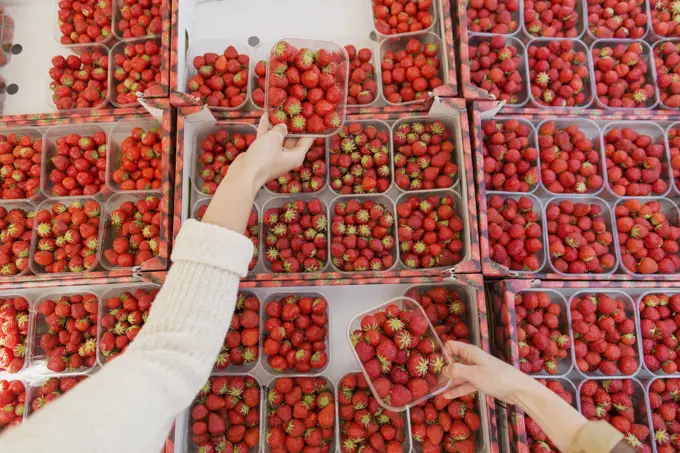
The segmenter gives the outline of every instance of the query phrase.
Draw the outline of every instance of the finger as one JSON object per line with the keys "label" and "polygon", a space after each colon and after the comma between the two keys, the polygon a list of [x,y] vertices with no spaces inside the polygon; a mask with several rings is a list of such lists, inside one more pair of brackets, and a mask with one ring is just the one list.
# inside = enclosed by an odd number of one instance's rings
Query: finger
{"label": "finger", "polygon": [[451,387],[446,390],[443,394],[445,398],[450,399],[455,399],[469,394],[478,391],[472,384],[468,383],[455,387]]}
{"label": "finger", "polygon": [[314,142],[314,138],[308,137],[303,137],[298,140],[298,141],[296,145],[292,148],[290,149],[293,151],[306,153],[310,148]]}
{"label": "finger", "polygon": [[464,378],[460,377],[452,377],[454,378],[450,378],[450,382],[449,386],[452,387],[462,385],[469,382]]}
{"label": "finger", "polygon": [[476,364],[480,363],[483,357],[483,351],[476,346],[458,341],[448,341],[444,346],[444,352],[446,357],[451,361],[456,361],[455,358],[458,357],[462,358],[464,363],[471,364]]}
{"label": "finger", "polygon": [[463,379],[468,382],[476,383],[478,379],[478,368],[473,365],[465,365],[458,363],[445,366],[442,371],[445,376],[450,379]]}
{"label": "finger", "polygon": [[285,123],[279,123],[273,129],[269,132],[278,136],[276,141],[282,145],[285,138],[288,132],[287,127]]}
{"label": "finger", "polygon": [[257,133],[257,137],[259,137],[267,133],[269,129],[268,118],[267,113],[264,113],[262,116],[258,125]]}
{"label": "finger", "polygon": [[283,146],[285,149],[286,150],[290,150],[294,148],[297,142],[297,140],[293,138],[286,138]]}

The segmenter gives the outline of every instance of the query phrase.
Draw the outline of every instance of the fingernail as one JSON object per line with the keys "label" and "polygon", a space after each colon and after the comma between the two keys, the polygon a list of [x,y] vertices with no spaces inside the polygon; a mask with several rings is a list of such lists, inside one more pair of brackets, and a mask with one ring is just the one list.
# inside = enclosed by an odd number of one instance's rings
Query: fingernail
{"label": "fingernail", "polygon": [[284,136],[287,135],[287,125],[284,123],[280,123],[274,127],[281,129],[281,131]]}

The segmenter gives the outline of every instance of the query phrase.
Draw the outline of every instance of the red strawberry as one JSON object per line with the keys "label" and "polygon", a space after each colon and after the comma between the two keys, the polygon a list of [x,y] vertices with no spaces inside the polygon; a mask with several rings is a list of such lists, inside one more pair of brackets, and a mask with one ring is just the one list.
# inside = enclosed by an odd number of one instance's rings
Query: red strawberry
{"label": "red strawberry", "polygon": [[245,105],[248,82],[248,70],[250,63],[248,54],[240,54],[234,46],[228,46],[222,54],[208,53],[194,57],[192,69],[197,73],[187,81],[187,92],[209,106],[231,109],[237,109]]}
{"label": "red strawberry", "polygon": [[117,33],[123,38],[127,39],[149,35],[160,35],[162,31],[162,9],[158,3],[152,3],[136,2],[130,7],[119,5],[121,18],[117,23]]}
{"label": "red strawberry", "polygon": [[156,128],[149,128],[145,131],[141,128],[134,128],[129,136],[124,139],[120,146],[120,163],[113,172],[111,178],[120,190],[141,190],[160,189],[162,178],[160,166],[162,151],[160,130]]}
{"label": "red strawberry", "polygon": [[[421,36],[417,35],[408,39],[405,45],[400,41],[395,41],[398,51],[388,51],[383,54],[381,65],[383,88],[383,93],[388,102],[392,104],[410,103],[416,101],[424,101],[429,96],[428,92],[436,89],[444,83],[441,78],[440,55],[440,49],[437,43],[423,44]],[[423,66],[417,66],[416,61],[423,61]],[[418,4],[428,4],[432,2],[426,1]]]}
{"label": "red strawberry", "polygon": [[[520,70],[521,61],[518,42],[512,39],[497,35],[490,38],[486,37],[475,37],[470,39],[469,54],[471,83],[475,86],[485,91],[491,96],[498,100],[503,100],[511,104],[519,104],[524,102],[527,97],[524,77]],[[491,64],[482,66],[479,61],[490,54]]]}
{"label": "red strawberry", "polygon": [[[592,53],[594,68],[594,75],[596,82],[596,92],[599,103],[605,107],[643,108],[656,103],[656,95],[650,68],[650,57],[643,48],[642,44],[638,42],[632,42],[628,44],[614,44],[614,41],[604,41],[592,48]],[[617,72],[622,69],[626,72]]]}
{"label": "red strawberry", "polygon": [[426,30],[430,28],[434,21],[433,3],[430,1],[422,1],[411,7],[403,8],[397,8],[391,7],[392,3],[384,0],[372,0],[375,29],[382,35],[396,35],[406,33],[411,33]]}
{"label": "red strawberry", "polygon": [[543,0],[529,0],[524,6],[524,22],[525,30],[532,36],[576,38],[581,31],[578,16],[582,14],[581,9],[581,4],[571,0],[563,0],[558,3],[547,2]]}
{"label": "red strawberry", "polygon": [[[378,87],[376,79],[377,73],[373,64],[373,53],[371,49],[363,48],[358,51],[351,44],[344,47],[348,54],[350,66],[350,71],[347,102],[348,105],[364,105],[373,103],[377,96],[377,89]],[[320,77],[320,85],[325,86],[332,86],[335,79],[323,73]]]}
{"label": "red strawberry", "polygon": [[483,32],[497,34],[506,34],[514,32],[518,28],[519,14],[519,3],[514,0],[499,2],[489,2],[482,0],[473,0],[467,4],[467,26],[469,31],[477,33]]}
{"label": "red strawberry", "polygon": [[0,198],[7,200],[29,198],[36,196],[40,191],[41,173],[40,168],[42,157],[42,138],[29,135],[19,135],[11,133],[6,135],[0,133],[0,153],[3,157],[2,178],[0,185]]}
{"label": "red strawberry", "polygon": [[594,35],[596,39],[618,38],[631,39],[641,39],[646,32],[647,24],[647,16],[643,10],[643,5],[620,0],[611,0],[607,1],[600,0],[588,2],[588,24],[590,32]]}
{"label": "red strawberry", "polygon": [[[137,103],[137,91],[149,96],[162,95],[161,80],[161,38],[152,38],[127,44],[123,47],[115,47],[120,51],[113,54],[114,66],[112,70],[115,95],[115,103],[121,106]],[[125,24],[124,19],[121,23]]]}
{"label": "red strawberry", "polygon": [[[66,58],[59,56],[53,57],[49,75],[51,79],[50,88],[53,92],[52,100],[56,108],[60,110],[101,108],[107,104],[109,72],[108,54],[95,47],[85,48],[80,56],[70,55]],[[62,27],[73,29],[74,24],[62,23]],[[62,37],[62,44],[65,38],[70,41],[69,37]],[[80,38],[87,38],[87,35],[80,35]],[[83,42],[92,42],[91,39]],[[80,31],[82,25],[77,27]],[[102,154],[106,155],[106,149]],[[82,16],[79,11],[77,15]]]}

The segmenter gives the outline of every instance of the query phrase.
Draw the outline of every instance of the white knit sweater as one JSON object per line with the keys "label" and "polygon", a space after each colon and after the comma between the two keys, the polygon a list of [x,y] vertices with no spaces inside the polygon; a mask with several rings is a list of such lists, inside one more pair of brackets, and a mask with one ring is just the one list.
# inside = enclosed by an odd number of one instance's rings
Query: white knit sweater
{"label": "white knit sweater", "polygon": [[159,453],[176,416],[188,406],[208,378],[230,323],[234,308],[240,277],[245,276],[254,247],[247,237],[219,227],[190,220],[182,228],[172,255],[173,265],[162,288],[158,294],[147,322],[126,352],[62,397],[34,414],[22,427],[8,430],[0,439],[0,453]]}

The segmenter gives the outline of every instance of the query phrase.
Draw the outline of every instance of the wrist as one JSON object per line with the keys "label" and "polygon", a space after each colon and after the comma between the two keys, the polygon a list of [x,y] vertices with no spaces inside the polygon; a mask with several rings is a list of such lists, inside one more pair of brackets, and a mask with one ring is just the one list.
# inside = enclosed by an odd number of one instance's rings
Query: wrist
{"label": "wrist", "polygon": [[243,195],[251,197],[254,199],[258,191],[266,182],[250,167],[249,167],[242,158],[244,154],[240,154],[232,164],[229,169],[222,184],[232,187]]}

